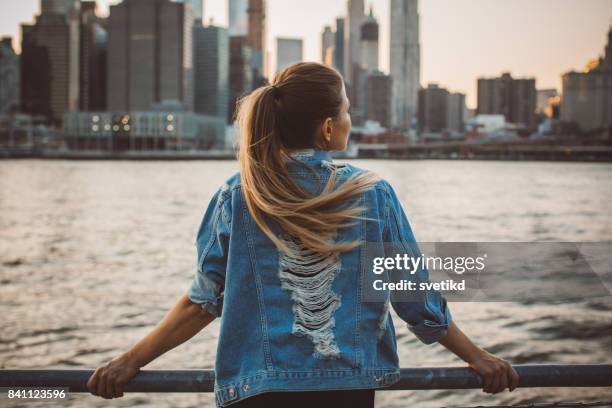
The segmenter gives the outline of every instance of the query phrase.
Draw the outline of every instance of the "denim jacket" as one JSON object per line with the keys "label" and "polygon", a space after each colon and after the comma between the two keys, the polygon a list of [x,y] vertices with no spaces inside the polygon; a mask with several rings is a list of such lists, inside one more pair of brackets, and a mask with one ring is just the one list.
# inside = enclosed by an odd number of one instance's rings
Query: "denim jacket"
{"label": "denim jacket", "polygon": [[[452,317],[445,298],[436,290],[428,291],[422,301],[394,302],[387,292],[379,302],[364,301],[364,274],[368,274],[363,245],[341,254],[314,254],[303,251],[304,259],[293,259],[280,253],[251,217],[241,191],[240,175],[236,173],[214,195],[205,213],[197,234],[197,271],[187,294],[190,300],[221,319],[215,366],[214,392],[217,407],[227,406],[248,397],[267,391],[289,391],[363,389],[374,389],[390,386],[400,378],[395,332],[389,309],[389,303],[420,341],[430,345],[445,336]],[[411,251],[418,250],[409,222],[392,187],[383,179],[361,195],[361,205],[366,211],[364,219],[338,232],[338,239],[350,241],[358,239],[362,242],[393,242]],[[328,179],[332,168],[336,169],[339,182],[364,170],[351,165],[335,163],[328,152],[311,149],[295,153],[293,157],[314,169],[320,180],[303,166],[292,162],[287,163],[289,172],[298,185],[311,192],[320,191]],[[419,271],[422,279],[427,279],[427,270]],[[287,238],[288,245],[300,244]]]}

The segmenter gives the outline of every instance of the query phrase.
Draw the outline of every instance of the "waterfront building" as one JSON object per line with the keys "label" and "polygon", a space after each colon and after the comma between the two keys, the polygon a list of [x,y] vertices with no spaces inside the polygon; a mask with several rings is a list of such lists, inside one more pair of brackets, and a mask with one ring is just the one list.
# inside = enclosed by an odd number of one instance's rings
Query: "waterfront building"
{"label": "waterfront building", "polygon": [[577,124],[581,131],[588,132],[602,130],[609,133],[612,125],[612,26],[610,26],[607,37],[607,42],[603,56],[589,62],[581,72],[570,71],[562,75],[562,94],[560,108],[560,120],[567,122],[573,122]]}
{"label": "waterfront building", "polygon": [[367,78],[365,94],[366,96],[365,107],[365,119],[378,122],[384,128],[389,129],[391,125],[391,119],[392,115],[391,108],[392,80],[390,76],[378,71],[369,74]]}
{"label": "waterfront building", "polygon": [[420,52],[418,0],[390,0],[390,74],[393,80],[393,116],[392,123],[394,127],[404,130],[410,129],[415,122],[417,111],[417,102],[420,85]]}
{"label": "waterfront building", "polygon": [[196,113],[221,117],[227,120],[228,115],[229,93],[229,46],[228,29],[212,25],[206,26],[194,26],[194,34],[193,39],[194,47],[195,109]]}
{"label": "waterfront building", "polygon": [[194,99],[192,30],[193,22],[191,7],[168,0],[126,0],[110,7],[108,26],[109,37],[108,50],[108,77],[107,81],[108,109],[114,111],[143,111],[150,110],[152,105],[167,100],[178,100],[189,110],[193,110]]}
{"label": "waterfront building", "polygon": [[107,48],[108,40],[107,32],[104,26],[104,20],[99,18],[97,14],[97,10],[96,1],[81,1],[81,6],[79,24],[80,39],[79,44],[79,110],[86,111],[98,111],[106,109]]}
{"label": "waterfront building", "polygon": [[510,73],[504,72],[501,77],[491,78],[479,78],[477,82],[477,114],[502,114],[507,122],[516,124],[524,127],[529,130],[535,130],[537,125],[536,120],[536,106],[537,98],[535,78],[513,78]]}
{"label": "waterfront building", "polygon": [[15,112],[19,110],[19,98],[20,78],[19,57],[15,52],[12,45],[12,37],[3,37],[0,41],[0,115]]}
{"label": "waterfront building", "polygon": [[66,113],[64,119],[64,138],[68,147],[77,150],[134,151],[168,150],[174,151],[197,150],[225,149],[225,135],[226,123],[224,118],[184,111],[179,103],[174,105],[165,103],[149,111],[99,112],[90,112],[74,111]]}
{"label": "waterfront building", "polygon": [[28,114],[44,116],[54,124],[59,124],[65,111],[77,109],[79,96],[79,14],[80,2],[65,0],[40,0],[41,13],[37,15],[34,24],[21,24],[22,36],[20,78],[21,111]]}

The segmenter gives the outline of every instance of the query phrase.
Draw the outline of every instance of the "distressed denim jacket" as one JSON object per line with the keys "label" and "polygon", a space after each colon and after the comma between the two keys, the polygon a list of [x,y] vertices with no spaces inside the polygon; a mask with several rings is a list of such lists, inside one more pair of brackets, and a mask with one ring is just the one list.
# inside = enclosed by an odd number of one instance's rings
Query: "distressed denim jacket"
{"label": "distressed denim jacket", "polygon": [[[360,204],[365,210],[364,219],[337,233],[338,240],[359,240],[365,244],[342,254],[313,254],[304,249],[304,259],[294,259],[280,253],[251,217],[241,191],[240,176],[236,173],[217,191],[206,210],[197,235],[197,271],[188,291],[188,298],[221,320],[216,360],[214,393],[217,407],[227,406],[261,392],[356,389],[375,389],[390,386],[400,379],[395,332],[389,309],[389,303],[419,340],[426,344],[434,343],[446,335],[451,316],[445,297],[435,290],[427,292],[422,301],[394,302],[387,292],[379,302],[364,301],[364,277],[368,272],[364,247],[366,242],[393,242],[413,253],[418,248],[407,218],[392,187],[384,180],[377,181],[375,186],[362,194]],[[311,192],[321,191],[334,167],[340,182],[364,170],[351,165],[335,163],[328,152],[311,149],[295,153],[293,157],[314,169],[316,176],[301,165],[289,161],[288,170],[298,185]],[[299,242],[286,237],[288,245],[299,247]],[[419,271],[422,279],[427,279],[427,270]],[[277,228],[279,238],[284,235]]]}

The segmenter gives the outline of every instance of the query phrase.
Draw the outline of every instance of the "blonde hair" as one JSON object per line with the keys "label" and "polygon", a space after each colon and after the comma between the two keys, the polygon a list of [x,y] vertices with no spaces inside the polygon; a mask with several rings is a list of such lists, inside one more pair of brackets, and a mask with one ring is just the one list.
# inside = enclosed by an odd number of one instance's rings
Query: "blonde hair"
{"label": "blonde hair", "polygon": [[337,186],[338,179],[335,168],[331,170],[329,180],[320,194],[314,195],[305,191],[296,184],[288,172],[287,165],[292,150],[315,147],[314,135],[318,126],[328,117],[337,118],[341,111],[343,79],[335,69],[319,63],[297,63],[286,68],[277,74],[272,84],[258,88],[238,101],[236,117],[241,135],[239,154],[240,173],[243,194],[249,211],[259,227],[282,253],[292,253],[293,247],[275,234],[267,223],[266,217],[276,223],[284,232],[310,250],[319,253],[334,251],[347,251],[359,245],[359,241],[334,242],[338,229],[349,226],[359,219],[364,209],[351,203],[378,179],[373,173],[367,172],[354,176]]}

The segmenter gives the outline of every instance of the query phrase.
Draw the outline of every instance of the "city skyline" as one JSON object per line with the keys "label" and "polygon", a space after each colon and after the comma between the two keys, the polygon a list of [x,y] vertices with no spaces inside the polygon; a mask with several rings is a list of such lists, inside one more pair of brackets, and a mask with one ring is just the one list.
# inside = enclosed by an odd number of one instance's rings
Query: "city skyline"
{"label": "city skyline", "polygon": [[[424,88],[429,83],[436,83],[454,92],[463,92],[467,94],[466,102],[471,109],[476,106],[476,84],[479,77],[498,77],[504,72],[511,72],[514,77],[535,77],[538,89],[553,87],[561,91],[561,74],[571,70],[581,71],[586,62],[601,55],[612,14],[612,2],[604,0],[589,0],[587,8],[584,1],[570,0],[555,1],[547,0],[532,3],[522,0],[488,2],[484,0],[429,0],[420,2],[422,64],[421,84]],[[313,0],[307,3],[273,0],[268,0],[268,35],[269,67],[275,67],[276,37],[301,37],[304,41],[304,59],[319,61],[321,54],[320,35],[326,25],[334,26],[336,17],[346,14],[347,1],[343,0]],[[0,35],[13,35],[15,48],[20,49],[19,23],[31,22],[39,7],[39,0],[24,0],[13,6],[0,17]],[[389,0],[374,0],[365,2],[366,11],[373,4],[374,13],[380,25],[380,60],[382,71],[389,73]],[[205,0],[205,21],[212,17],[217,25],[227,26],[227,0]],[[111,0],[98,0],[102,14],[107,14],[107,6],[119,2]],[[469,31],[466,27],[465,16],[470,18]],[[506,32],[499,32],[499,27],[510,27]],[[522,30],[513,30],[510,22]],[[285,18],[288,14],[301,18]],[[452,73],[446,66],[453,67]]]}

